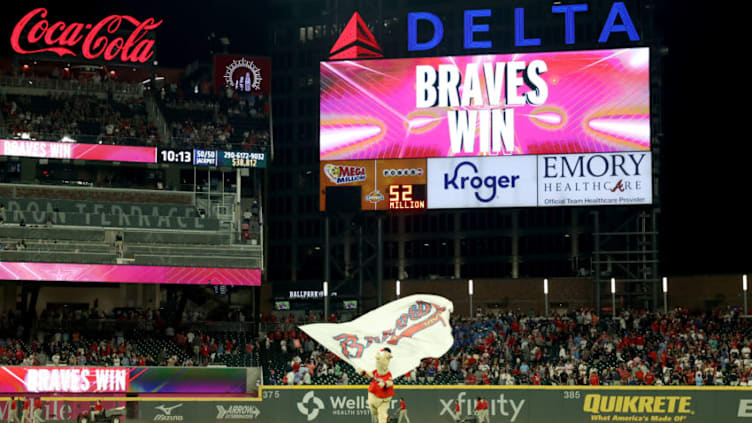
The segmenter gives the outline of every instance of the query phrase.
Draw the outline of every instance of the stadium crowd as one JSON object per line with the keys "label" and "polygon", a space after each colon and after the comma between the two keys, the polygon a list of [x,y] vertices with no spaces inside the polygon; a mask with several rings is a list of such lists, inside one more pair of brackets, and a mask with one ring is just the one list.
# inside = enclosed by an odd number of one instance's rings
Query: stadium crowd
{"label": "stadium crowd", "polygon": [[23,96],[9,96],[3,102],[3,113],[7,130],[10,134],[33,139],[56,141],[64,140],[86,142],[97,142],[105,144],[127,144],[136,145],[141,144],[156,145],[158,141],[156,127],[147,120],[142,98],[114,98],[104,99],[93,96],[53,93],[46,97]]}
{"label": "stadium crowd", "polygon": [[[623,311],[616,319],[600,318],[590,310],[583,310],[563,316],[555,315],[551,318],[522,314],[480,314],[471,319],[458,319],[453,322],[454,347],[441,358],[424,360],[419,368],[402,377],[401,383],[444,383],[529,385],[748,385],[752,371],[751,336],[748,323],[736,310],[717,310],[711,313],[692,313],[683,309],[675,309],[667,315],[636,310]],[[293,384],[304,383],[310,378],[314,383],[319,375],[333,375],[341,384],[358,378],[353,372],[343,378],[344,370],[334,355],[317,346],[300,331],[293,329],[286,333],[278,331],[270,334],[269,350],[293,357],[285,368],[286,374],[266,382]]]}
{"label": "stadium crowd", "polygon": [[[399,383],[414,384],[436,383],[554,385],[748,385],[752,376],[751,335],[749,323],[733,308],[696,314],[679,308],[666,315],[638,310],[623,311],[615,319],[599,317],[589,309],[546,318],[529,313],[478,314],[475,318],[458,318],[452,322],[455,344],[442,358],[424,360],[419,368],[400,378]],[[298,320],[291,316],[280,321],[264,316],[265,336],[256,337],[247,332],[207,333],[190,327],[205,317],[197,313],[186,313],[178,326],[169,325],[156,311],[147,310],[140,313],[129,312],[116,314],[76,312],[66,315],[55,315],[54,319],[80,320],[105,318],[143,322],[131,334],[117,332],[105,338],[86,337],[76,331],[37,334],[29,344],[18,340],[23,327],[20,318],[10,312],[0,316],[0,364],[40,364],[60,362],[103,365],[199,365],[237,363],[264,364],[267,384],[363,383],[352,369],[297,329]],[[303,320],[320,321],[322,316],[310,314]],[[235,321],[246,317],[235,314],[226,316]],[[44,314],[40,320],[51,318]]]}
{"label": "stadium crowd", "polygon": [[[258,344],[258,340],[243,332],[215,332],[196,330],[190,327],[204,321],[206,316],[198,311],[184,313],[179,322],[175,323],[172,318],[156,310],[140,310],[132,309],[107,311],[91,310],[70,310],[62,312],[42,312],[36,325],[40,329],[36,330],[30,340],[25,339],[24,318],[18,313],[10,312],[0,313],[0,365],[68,365],[117,366],[204,366],[218,364],[241,366],[255,365],[259,361],[252,355]],[[234,311],[227,314],[226,321],[244,321],[242,312]]]}
{"label": "stadium crowd", "polygon": [[[46,90],[40,88],[61,80],[52,76],[39,75],[26,77],[20,75],[0,80],[3,84],[32,81],[39,90],[33,95],[11,95],[0,89],[0,135],[10,138],[70,142],[156,146],[175,148],[210,148],[224,150],[266,151],[270,141],[269,123],[270,111],[269,99],[263,95],[239,94],[233,90],[217,93],[192,93],[186,96],[176,83],[153,93],[142,88],[140,84],[129,84],[138,89],[126,90],[128,94],[117,94],[111,86],[99,81],[88,81],[95,87],[100,87],[100,91],[58,90]],[[155,99],[168,130],[161,134],[145,107],[147,96]]]}

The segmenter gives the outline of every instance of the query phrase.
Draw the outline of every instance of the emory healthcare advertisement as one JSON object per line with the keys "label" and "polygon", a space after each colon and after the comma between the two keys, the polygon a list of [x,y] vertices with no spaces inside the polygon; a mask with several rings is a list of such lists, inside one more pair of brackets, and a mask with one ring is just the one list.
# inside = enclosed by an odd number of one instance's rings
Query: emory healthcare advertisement
{"label": "emory healthcare advertisement", "polygon": [[374,60],[321,62],[320,135],[320,160],[345,160],[548,154],[596,153],[650,150],[649,48],[630,48],[583,51]]}

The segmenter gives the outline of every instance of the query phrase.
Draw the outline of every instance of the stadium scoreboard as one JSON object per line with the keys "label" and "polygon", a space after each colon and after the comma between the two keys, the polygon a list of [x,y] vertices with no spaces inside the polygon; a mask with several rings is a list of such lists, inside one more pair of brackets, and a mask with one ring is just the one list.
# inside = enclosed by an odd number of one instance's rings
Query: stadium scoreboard
{"label": "stadium scoreboard", "polygon": [[650,48],[642,47],[613,49],[363,60],[353,67],[352,60],[320,61],[320,211],[350,208],[350,197],[360,192],[360,210],[409,210],[624,205],[653,204],[653,157],[651,149]]}
{"label": "stadium scoreboard", "polygon": [[267,168],[266,153],[241,151],[224,151],[195,149],[191,150],[185,149],[159,149],[158,154],[159,163],[192,165],[197,166],[230,167],[233,168]]}

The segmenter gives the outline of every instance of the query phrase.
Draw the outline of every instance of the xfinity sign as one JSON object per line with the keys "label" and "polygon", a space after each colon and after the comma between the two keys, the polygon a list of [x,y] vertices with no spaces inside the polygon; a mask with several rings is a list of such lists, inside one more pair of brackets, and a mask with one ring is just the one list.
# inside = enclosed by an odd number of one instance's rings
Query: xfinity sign
{"label": "xfinity sign", "polygon": [[532,156],[505,156],[500,157],[470,157],[443,159],[428,159],[428,208],[524,207],[529,206],[536,207],[536,158]]}
{"label": "xfinity sign", "polygon": [[543,207],[550,206],[580,206],[652,204],[652,158],[650,152],[625,152],[621,153],[549,155],[538,156],[538,205]]}

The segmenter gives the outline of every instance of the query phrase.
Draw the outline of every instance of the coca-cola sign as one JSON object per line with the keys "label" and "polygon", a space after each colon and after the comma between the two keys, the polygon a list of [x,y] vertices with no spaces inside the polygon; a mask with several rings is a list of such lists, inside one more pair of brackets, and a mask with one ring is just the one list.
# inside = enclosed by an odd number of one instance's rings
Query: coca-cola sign
{"label": "coca-cola sign", "polygon": [[[162,22],[151,18],[140,21],[128,15],[111,15],[94,24],[77,22],[67,23],[60,21],[52,23],[46,19],[48,12],[46,8],[37,8],[25,15],[15,26],[11,35],[11,45],[14,51],[20,54],[51,52],[61,56],[69,55],[76,56],[80,55],[86,59],[119,60],[123,62],[143,63],[149,60],[153,55],[154,40],[145,38],[148,33],[160,26]],[[116,34],[125,29],[124,21],[134,26],[127,38]],[[38,49],[40,44],[45,46]]]}

